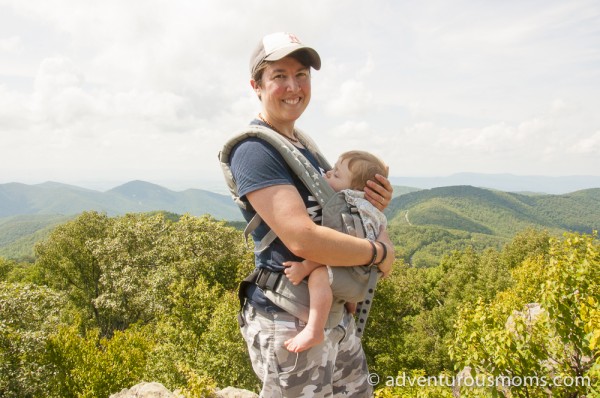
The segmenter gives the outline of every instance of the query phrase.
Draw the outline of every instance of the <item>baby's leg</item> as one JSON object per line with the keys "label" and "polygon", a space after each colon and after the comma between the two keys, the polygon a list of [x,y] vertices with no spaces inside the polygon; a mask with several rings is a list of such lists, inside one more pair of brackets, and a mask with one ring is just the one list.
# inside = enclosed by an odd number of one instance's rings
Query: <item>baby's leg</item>
{"label": "baby's leg", "polygon": [[287,340],[284,344],[287,349],[292,352],[300,352],[319,344],[324,341],[324,329],[332,303],[332,293],[330,285],[328,272],[326,266],[321,266],[313,271],[309,276],[308,285],[310,300],[309,316],[308,321],[304,329],[292,339]]}

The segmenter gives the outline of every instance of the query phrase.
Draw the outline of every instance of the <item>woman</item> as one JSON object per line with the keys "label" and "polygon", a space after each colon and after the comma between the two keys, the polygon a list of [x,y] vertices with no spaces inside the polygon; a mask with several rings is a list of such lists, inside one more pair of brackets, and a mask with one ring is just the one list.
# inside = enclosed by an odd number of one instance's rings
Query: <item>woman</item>
{"label": "woman", "polygon": [[[259,242],[270,228],[279,237],[264,250],[256,255],[256,267],[275,273],[282,273],[284,262],[306,259],[333,266],[351,266],[377,263],[384,275],[390,272],[394,257],[393,246],[386,232],[382,232],[378,241],[372,242],[347,235],[319,225],[319,206],[308,190],[288,168],[280,154],[269,144],[257,138],[249,138],[237,145],[231,152],[231,170],[237,184],[238,194],[251,205],[252,210],[242,211],[247,221],[257,212],[264,222],[252,233],[255,242]],[[254,370],[263,383],[261,397],[315,397],[338,396],[366,397],[372,394],[365,357],[359,340],[356,335],[353,316],[346,312],[325,331],[325,342],[300,353],[291,353],[284,346],[285,341],[295,336],[304,326],[304,322],[273,304],[255,284],[249,284],[240,294],[246,299],[240,321],[242,333],[247,343]],[[252,123],[270,128],[289,140],[306,156],[317,170],[326,171],[295,136],[295,123],[309,104],[311,96],[311,68],[320,69],[320,57],[314,49],[305,46],[293,35],[286,33],[275,33],[264,37],[251,57],[251,85],[262,104],[262,111]],[[371,181],[365,189],[368,199],[381,210],[390,202],[392,189],[386,177],[378,176],[378,183]]]}

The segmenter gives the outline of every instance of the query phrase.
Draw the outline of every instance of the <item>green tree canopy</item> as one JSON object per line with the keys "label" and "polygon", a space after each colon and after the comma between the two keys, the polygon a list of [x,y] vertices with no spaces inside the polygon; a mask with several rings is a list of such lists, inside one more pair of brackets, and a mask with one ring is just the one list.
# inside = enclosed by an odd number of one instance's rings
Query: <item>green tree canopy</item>
{"label": "green tree canopy", "polygon": [[[597,316],[600,302],[600,245],[596,236],[584,236],[569,234],[563,240],[551,239],[548,257],[542,254],[528,258],[513,270],[514,286],[490,300],[480,299],[474,304],[466,304],[462,306],[456,325],[455,338],[450,350],[458,368],[468,366],[481,375],[524,379],[531,376],[544,377],[548,383],[544,385],[537,384],[503,389],[514,396],[531,397],[546,397],[549,393],[557,397],[583,396],[592,392],[598,382],[597,366],[600,353],[597,343],[600,327]],[[580,380],[579,385],[550,386],[554,376],[575,384],[574,380]]]}

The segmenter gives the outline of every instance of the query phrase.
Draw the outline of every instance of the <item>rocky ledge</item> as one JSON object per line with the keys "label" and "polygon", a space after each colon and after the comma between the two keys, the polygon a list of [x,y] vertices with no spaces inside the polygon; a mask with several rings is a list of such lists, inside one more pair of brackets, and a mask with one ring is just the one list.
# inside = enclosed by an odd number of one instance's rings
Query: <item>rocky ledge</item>
{"label": "rocky ledge", "polygon": [[[184,398],[186,397],[177,391],[171,392],[161,384],[156,382],[142,382],[129,389],[125,389],[118,393],[111,395],[110,398]],[[215,398],[258,398],[258,395],[250,391],[231,387],[226,388],[215,392]]]}

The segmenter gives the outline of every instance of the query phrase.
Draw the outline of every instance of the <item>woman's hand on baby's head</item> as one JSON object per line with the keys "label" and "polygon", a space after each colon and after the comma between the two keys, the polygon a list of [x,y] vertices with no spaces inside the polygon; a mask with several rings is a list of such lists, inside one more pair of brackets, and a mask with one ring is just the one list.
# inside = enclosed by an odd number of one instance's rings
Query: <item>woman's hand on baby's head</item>
{"label": "woman's hand on baby's head", "polygon": [[369,180],[367,181],[367,185],[364,190],[366,199],[377,208],[382,211],[388,206],[392,198],[393,194],[393,188],[389,180],[384,176],[377,174],[375,177],[377,181]]}

